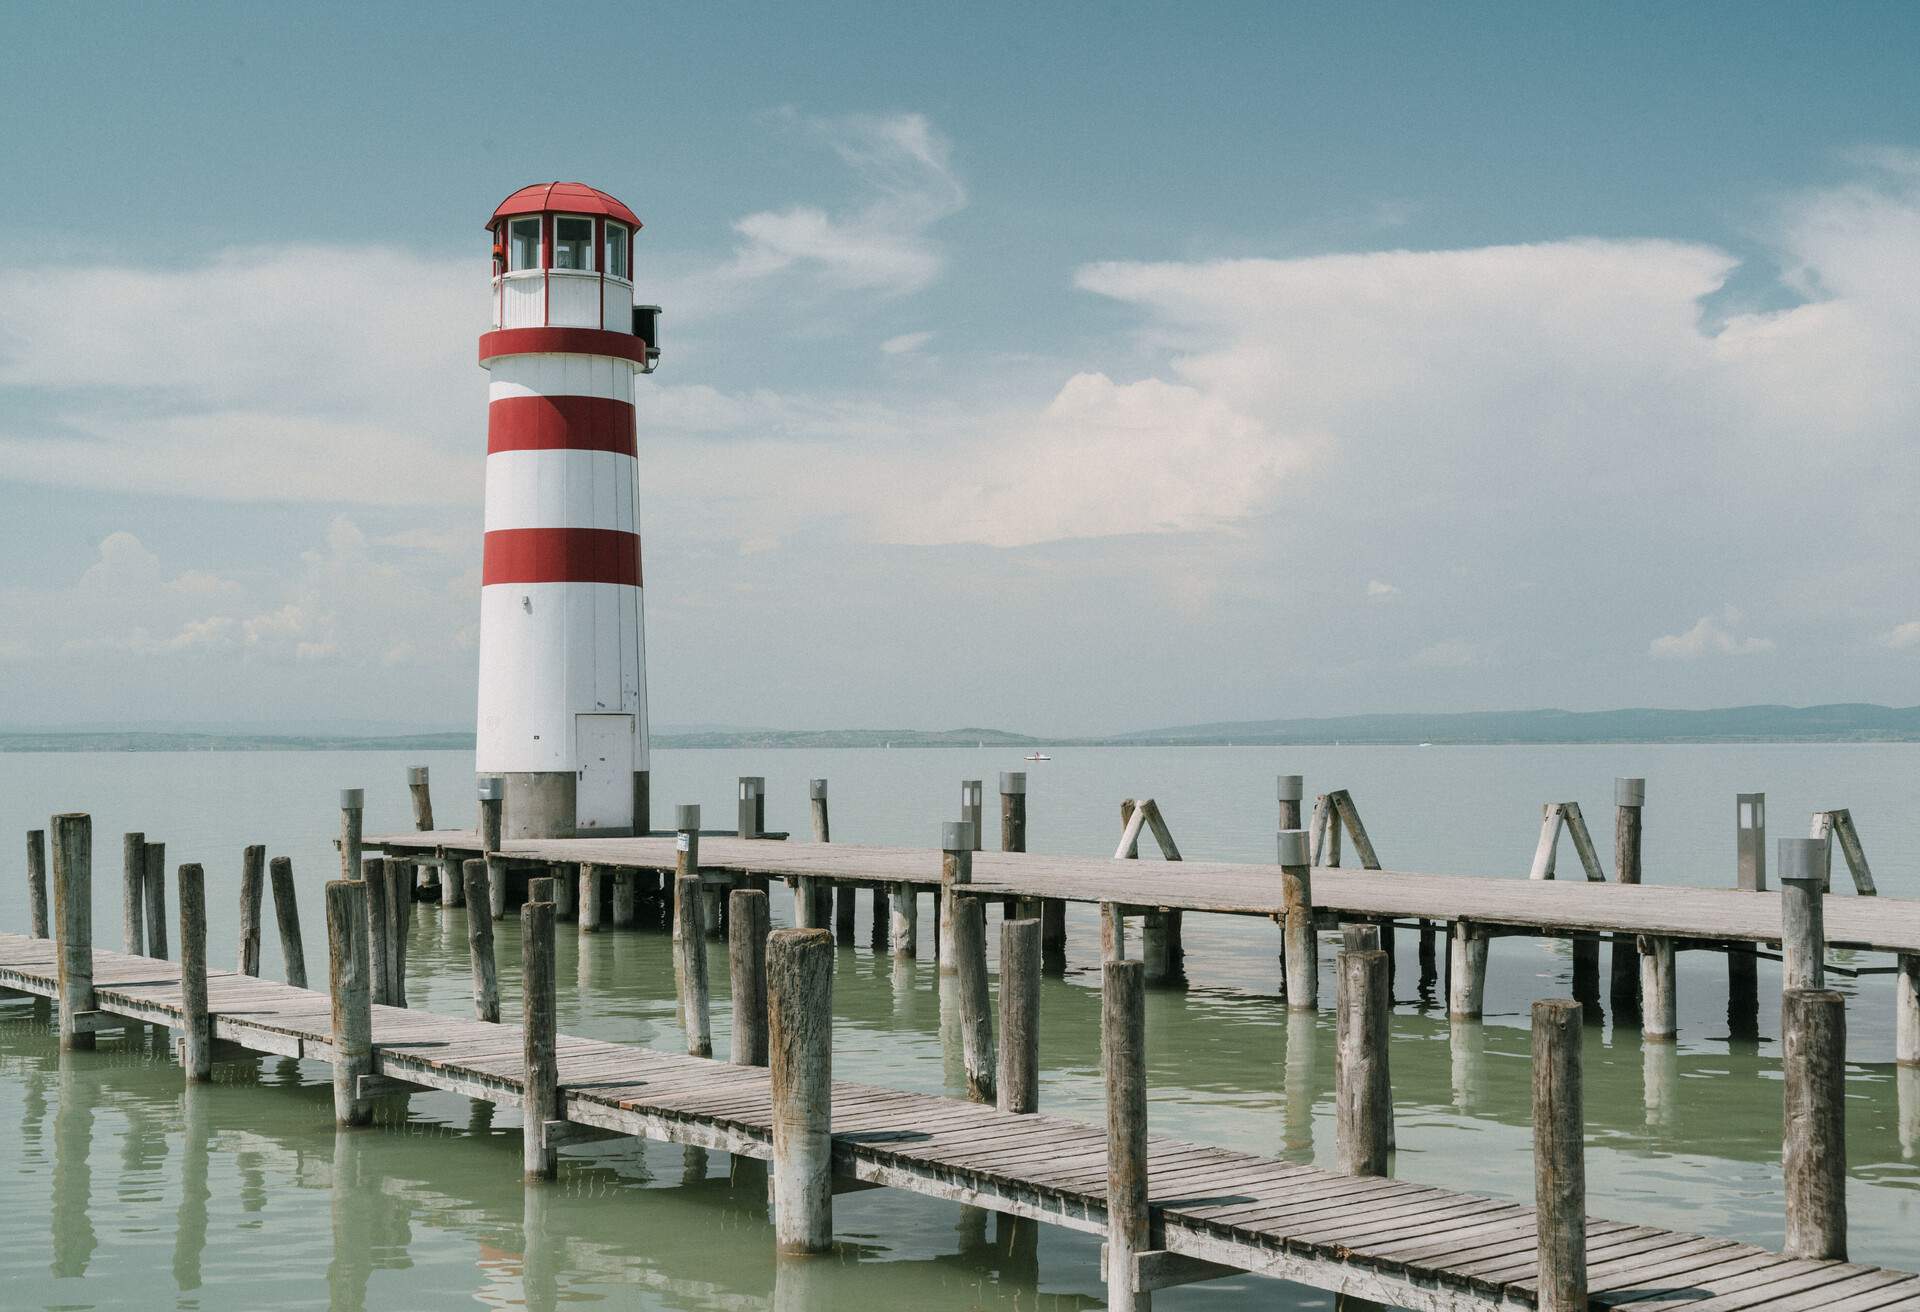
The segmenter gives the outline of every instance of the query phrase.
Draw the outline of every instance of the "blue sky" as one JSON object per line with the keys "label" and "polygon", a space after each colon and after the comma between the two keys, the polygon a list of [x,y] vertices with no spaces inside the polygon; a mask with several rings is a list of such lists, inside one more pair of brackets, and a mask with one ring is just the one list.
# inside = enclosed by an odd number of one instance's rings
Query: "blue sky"
{"label": "blue sky", "polygon": [[1913,7],[1096,6],[206,7],[160,10],[13,6],[0,21],[0,219],[16,237],[0,270],[0,597],[21,622],[0,644],[0,722],[178,718],[463,724],[470,718],[484,376],[473,367],[490,207],[525,181],[583,179],[641,213],[640,292],[666,305],[663,368],[640,416],[656,719],[788,725],[986,723],[1071,732],[1221,718],[1425,708],[1914,699],[1920,604],[1909,579],[1915,262],[1920,256],[1920,109],[1910,91],[1920,15]]}

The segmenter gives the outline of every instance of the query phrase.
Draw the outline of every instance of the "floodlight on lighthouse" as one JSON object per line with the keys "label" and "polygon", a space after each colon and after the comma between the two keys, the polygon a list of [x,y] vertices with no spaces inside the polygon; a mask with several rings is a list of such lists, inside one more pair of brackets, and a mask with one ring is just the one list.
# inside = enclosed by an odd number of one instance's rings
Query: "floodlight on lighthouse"
{"label": "floodlight on lighthouse", "polygon": [[644,832],[648,825],[648,741],[634,375],[653,372],[659,353],[653,337],[659,307],[634,307],[634,239],[642,224],[625,203],[580,183],[544,183],[520,189],[500,204],[487,224],[492,260],[492,325],[480,339],[480,364],[490,373],[476,757],[479,772],[502,779],[506,838]]}

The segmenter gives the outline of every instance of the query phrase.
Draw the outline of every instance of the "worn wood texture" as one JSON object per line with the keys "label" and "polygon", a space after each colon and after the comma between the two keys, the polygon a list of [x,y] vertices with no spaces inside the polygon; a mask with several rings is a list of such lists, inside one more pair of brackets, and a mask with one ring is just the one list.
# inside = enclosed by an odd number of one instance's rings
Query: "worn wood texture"
{"label": "worn wood texture", "polygon": [[555,939],[555,909],[550,901],[531,901],[521,908],[523,996],[523,1170],[526,1177],[552,1179],[557,1169],[557,1147],[548,1125],[563,1119],[557,1057]]}
{"label": "worn wood texture", "polygon": [[52,818],[54,916],[58,977],[58,1037],[62,1049],[91,1049],[96,1045],[92,1031],[82,1028],[81,1015],[94,1009],[92,928],[91,819],[85,813],[63,813]]}
{"label": "worn wood texture", "polygon": [[1537,1242],[1536,1246],[1538,1305],[1542,1312],[1587,1312],[1587,1296],[1583,1086],[1582,1073],[1583,1007],[1572,999],[1537,1000],[1532,1006],[1532,1108]]}
{"label": "worn wood texture", "polygon": [[706,946],[701,924],[704,913],[700,880],[695,876],[681,876],[676,880],[678,921],[675,943],[687,1053],[691,1056],[706,1058],[712,1055]]}
{"label": "worn wood texture", "polygon": [[917,953],[917,932],[918,890],[913,884],[897,883],[890,890],[889,902],[891,954],[897,959],[912,959]]}
{"label": "worn wood texture", "polygon": [[167,916],[166,844],[162,841],[148,841],[146,845],[145,869],[142,882],[146,903],[144,919],[147,937],[147,957],[164,961],[169,955]]}
{"label": "worn wood texture", "polygon": [[611,897],[611,919],[615,928],[631,928],[637,924],[638,890],[639,875],[637,871],[616,869],[612,873],[613,881]]}
{"label": "worn wood texture", "polygon": [[388,863],[381,858],[368,858],[362,861],[361,882],[368,886],[365,904],[368,921],[367,943],[370,968],[370,994],[372,1006],[391,1005],[392,970],[389,962],[390,940],[393,922],[389,906],[390,892]]}
{"label": "worn wood texture", "polygon": [[183,1019],[182,1059],[185,1077],[190,1082],[207,1082],[211,1077],[213,1039],[208,1000],[207,921],[203,870],[199,864],[182,864],[177,873],[177,895],[180,923],[180,954]]}
{"label": "worn wood texture", "polygon": [[1015,1114],[1031,1114],[1038,1110],[1040,992],[1042,971],[1041,923],[1038,919],[1005,920],[1001,925],[998,1012],[999,1026],[995,1093],[998,1110]]}
{"label": "worn wood texture", "polygon": [[1896,1063],[1902,1066],[1920,1066],[1920,954],[1903,954],[1898,957],[1895,980],[1896,1000]]}
{"label": "worn wood texture", "polygon": [[959,890],[972,883],[973,854],[970,837],[963,826],[947,826],[943,835],[940,868],[940,889],[937,903],[936,952],[939,972],[944,975],[954,974],[957,968],[952,939],[952,907]]}
{"label": "worn wood texture", "polygon": [[[1353,842],[1356,855],[1363,869],[1380,869],[1380,863],[1369,835],[1359,815],[1356,804],[1347,789],[1339,789],[1327,796],[1333,815],[1344,827]],[[1336,855],[1332,864],[1338,864],[1337,854],[1339,849],[1337,836],[1332,850]]]}
{"label": "worn wood texture", "polygon": [[[1311,871],[1308,866],[1283,860],[1280,869],[1284,907],[1283,920],[1284,970],[1287,1004],[1290,1010],[1315,1010],[1318,1004],[1318,949],[1315,929]],[[1286,831],[1281,836],[1283,854],[1290,835],[1297,838],[1297,831]]]}
{"label": "worn wood texture", "polygon": [[359,789],[342,790],[340,833],[338,843],[342,877],[348,879],[361,879],[364,874],[364,855],[363,826],[364,816],[363,793]]}
{"label": "worn wood texture", "polygon": [[770,1025],[771,1144],[776,1248],[783,1254],[825,1253],[832,1244],[832,1024],[834,947],[830,933],[821,929],[793,929],[772,932],[766,945]]}
{"label": "worn wood texture", "polygon": [[578,884],[578,918],[579,932],[584,935],[601,931],[604,907],[604,887],[606,875],[602,867],[589,863],[582,863],[579,867]]}
{"label": "worn wood texture", "polygon": [[809,784],[809,797],[812,840],[817,843],[826,843],[830,841],[830,829],[828,783],[827,779],[812,779]]}
{"label": "worn wood texture", "polygon": [[144,885],[145,861],[145,834],[138,831],[123,834],[122,936],[123,950],[132,955],[142,954],[145,944],[144,921],[145,900]]}
{"label": "worn wood texture", "polygon": [[1670,937],[1643,935],[1638,940],[1641,970],[1642,1018],[1642,1040],[1648,1043],[1671,1043],[1677,1039],[1677,979],[1675,967],[1675,941]]}
{"label": "worn wood texture", "polygon": [[1479,1020],[1483,1012],[1489,941],[1486,929],[1470,921],[1456,920],[1450,927],[1448,962],[1448,1014],[1450,1020]]}
{"label": "worn wood texture", "polygon": [[489,854],[484,858],[488,873],[488,914],[496,921],[505,918],[508,902],[509,868],[497,855]]}
{"label": "worn wood texture", "polygon": [[1825,988],[1825,969],[1824,901],[1820,879],[1791,876],[1783,870],[1780,885],[1782,964],[1782,990]]}
{"label": "worn wood texture", "polygon": [[493,917],[488,912],[491,902],[490,881],[490,863],[484,859],[468,859],[463,864],[462,872],[468,910],[468,939],[474,1008],[477,1020],[497,1023],[501,1017],[494,944]]}
{"label": "worn wood texture", "polygon": [[1108,1308],[1118,1312],[1146,1312],[1151,1306],[1151,1295],[1139,1290],[1135,1275],[1135,1259],[1150,1248],[1150,1235],[1144,968],[1138,961],[1109,961],[1103,964],[1102,1011],[1102,1043],[1106,1099],[1107,1272]]}
{"label": "worn wood texture", "polygon": [[733,889],[729,895],[729,933],[728,952],[732,1016],[729,1062],[736,1065],[765,1066],[768,1062],[768,1020],[766,944],[771,925],[767,895],[756,889]]}
{"label": "worn wood texture", "polygon": [[342,1126],[367,1124],[371,1117],[371,1102],[361,1094],[361,1077],[372,1072],[371,962],[368,943],[370,919],[367,909],[367,886],[363,880],[341,880],[328,883],[325,890],[325,908],[328,937],[331,1053],[336,1121]]}
{"label": "worn wood texture", "polygon": [[297,899],[297,891],[290,858],[276,857],[270,861],[270,879],[286,978],[288,985],[303,989],[309,985]]}
{"label": "worn wood texture", "polygon": [[996,1063],[987,963],[984,904],[978,897],[962,895],[954,899],[953,944],[956,973],[958,1014],[968,1095],[975,1101],[989,1104],[995,1101],[994,1082]]}
{"label": "worn wood texture", "polygon": [[50,937],[47,884],[45,830],[33,829],[26,833],[26,871],[30,911],[30,927],[32,936],[37,939],[46,939]]}
{"label": "worn wood texture", "polygon": [[483,854],[500,851],[502,846],[504,819],[504,799],[483,797],[478,802],[479,831],[478,836],[480,850]]}
{"label": "worn wood texture", "polygon": [[1348,948],[1337,958],[1336,1021],[1339,1048],[1336,1063],[1336,1158],[1340,1171],[1357,1176],[1383,1176],[1387,1173],[1392,1139],[1393,1113],[1389,1058],[1391,1004],[1385,953],[1376,948]]}
{"label": "worn wood texture", "polygon": [[1847,1259],[1845,1104],[1845,1003],[1840,993],[1813,989],[1790,989],[1784,994],[1782,1014],[1783,1132],[1783,1180],[1786,1196],[1785,1254],[1794,1259]]}
{"label": "worn wood texture", "polygon": [[264,907],[266,870],[266,851],[264,845],[248,845],[243,852],[239,905],[239,972],[257,978],[261,972],[262,926]]}
{"label": "worn wood texture", "polygon": [[[1616,807],[1615,849],[1615,883],[1624,886],[1640,885],[1642,873],[1643,806],[1619,803]],[[1641,1010],[1637,953],[1629,937],[1614,935],[1610,952],[1610,999],[1615,1012],[1636,1018]]]}

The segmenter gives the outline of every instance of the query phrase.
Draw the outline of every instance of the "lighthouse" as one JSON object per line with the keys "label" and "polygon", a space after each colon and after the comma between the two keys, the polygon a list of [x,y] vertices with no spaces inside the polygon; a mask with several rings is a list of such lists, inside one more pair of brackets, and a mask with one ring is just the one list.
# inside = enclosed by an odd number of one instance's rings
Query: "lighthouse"
{"label": "lighthouse", "polygon": [[581,183],[544,183],[521,188],[499,205],[488,224],[493,256],[491,329],[479,339],[479,362],[489,375],[476,761],[479,773],[504,778],[506,836],[523,838],[644,833],[648,826],[648,745],[641,538],[638,514],[634,377],[654,367],[657,307],[634,305],[632,269],[637,217],[620,200]]}

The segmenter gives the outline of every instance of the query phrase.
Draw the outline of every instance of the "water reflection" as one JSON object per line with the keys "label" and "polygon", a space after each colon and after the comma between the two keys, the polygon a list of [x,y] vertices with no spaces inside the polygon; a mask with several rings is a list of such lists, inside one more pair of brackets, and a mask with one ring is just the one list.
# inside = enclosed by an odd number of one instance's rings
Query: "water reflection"
{"label": "water reflection", "polygon": [[1454,1019],[1449,1021],[1450,1081],[1452,1107],[1463,1113],[1471,1113],[1486,1102],[1486,1068],[1487,1031],[1483,1021],[1474,1019]]}
{"label": "water reflection", "polygon": [[98,1088],[85,1053],[64,1050],[59,1054],[53,1127],[52,1206],[52,1273],[61,1278],[83,1276],[98,1245],[92,1217],[90,1152]]}
{"label": "water reflection", "polygon": [[1899,1066],[1895,1068],[1897,1090],[1898,1138],[1903,1157],[1910,1161],[1920,1157],[1920,1066]]}
{"label": "water reflection", "polygon": [[1290,1011],[1286,1013],[1286,1042],[1284,1063],[1283,1156],[1291,1160],[1310,1163],[1314,1154],[1313,1118],[1316,1089],[1315,1063],[1319,1020],[1314,1012]]}
{"label": "water reflection", "polygon": [[1677,1045],[1668,1043],[1641,1044],[1643,1071],[1643,1094],[1647,1126],[1651,1129],[1663,1131],[1672,1129],[1677,1120],[1678,1077],[1679,1059]]}
{"label": "water reflection", "polygon": [[176,1289],[187,1292],[201,1288],[202,1264],[207,1242],[209,1204],[212,1194],[209,1182],[212,1129],[210,1102],[214,1093],[208,1084],[183,1082],[181,1151],[179,1159],[180,1202],[176,1212],[176,1227],[172,1266]]}

